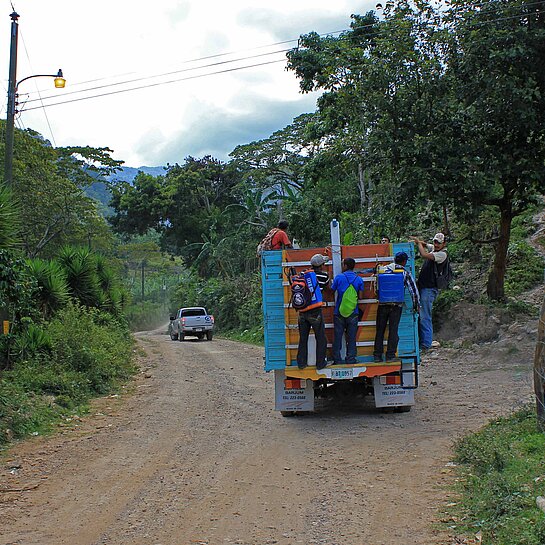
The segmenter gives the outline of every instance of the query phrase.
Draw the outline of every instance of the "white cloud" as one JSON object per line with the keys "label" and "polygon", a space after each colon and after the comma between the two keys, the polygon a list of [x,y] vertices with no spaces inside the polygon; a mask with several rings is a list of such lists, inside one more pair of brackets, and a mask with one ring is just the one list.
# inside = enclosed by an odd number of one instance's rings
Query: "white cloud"
{"label": "white cloud", "polygon": [[[66,90],[54,90],[45,77],[24,82],[19,89],[21,100],[37,98],[38,88],[43,97],[55,97],[64,104],[40,110],[40,101],[26,103],[20,119],[24,126],[33,128],[58,145],[77,145],[107,146],[115,150],[114,156],[130,165],[157,165],[182,161],[185,156],[209,153],[223,159],[237,145],[265,137],[288,124],[295,116],[313,109],[316,96],[301,95],[295,75],[285,71],[285,53],[246,59],[234,64],[225,61],[267,53],[280,47],[261,47],[311,31],[326,32],[348,27],[351,13],[363,13],[374,7],[375,1],[279,0],[273,3],[245,0],[156,0],[152,3],[134,0],[79,2],[64,0],[13,0],[19,15],[20,33],[17,81],[31,74],[55,73],[61,66],[67,80]],[[11,2],[2,0],[6,15],[0,22],[0,39],[4,45],[4,54],[0,61],[0,74],[8,75],[10,22]],[[265,62],[278,59],[282,62],[115,94],[128,86],[141,86]],[[112,85],[124,81],[182,70],[186,71],[154,79],[142,79],[127,85]],[[67,102],[85,96],[107,93],[105,97]],[[197,71],[187,71],[198,65],[219,63]],[[188,60],[220,55],[197,63]],[[5,117],[5,99],[0,104]],[[96,88],[83,94],[82,89]]]}

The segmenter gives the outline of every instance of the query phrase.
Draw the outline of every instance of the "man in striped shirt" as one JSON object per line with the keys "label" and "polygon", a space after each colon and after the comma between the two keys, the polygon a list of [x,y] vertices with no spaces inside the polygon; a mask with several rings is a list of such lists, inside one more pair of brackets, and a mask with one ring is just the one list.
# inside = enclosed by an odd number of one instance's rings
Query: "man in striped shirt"
{"label": "man in striped shirt", "polygon": [[[394,360],[399,340],[398,331],[399,323],[401,318],[403,303],[379,303],[377,312],[376,327],[376,332],[374,346],[374,363],[382,362],[384,348],[383,347],[384,336],[387,325],[389,326],[388,333],[388,339],[386,353],[386,361]],[[414,280],[410,272],[405,268],[408,258],[407,252],[398,252],[394,258],[394,263],[387,265],[393,271],[400,268],[403,269],[403,277],[404,285],[408,290],[413,302],[413,312],[418,313],[420,306],[419,294]]]}
{"label": "man in striped shirt", "polygon": [[[325,325],[321,306],[307,311],[300,311],[298,319],[299,335],[299,341],[297,357],[297,364],[300,369],[304,369],[308,363],[308,340],[311,327],[314,332],[316,344],[316,365],[317,369],[323,369],[327,364],[326,357],[327,341],[325,331]],[[311,259],[310,263],[316,275],[319,288],[322,292],[329,284],[329,274],[323,270],[323,265],[328,261],[328,257],[320,254],[315,254]]]}

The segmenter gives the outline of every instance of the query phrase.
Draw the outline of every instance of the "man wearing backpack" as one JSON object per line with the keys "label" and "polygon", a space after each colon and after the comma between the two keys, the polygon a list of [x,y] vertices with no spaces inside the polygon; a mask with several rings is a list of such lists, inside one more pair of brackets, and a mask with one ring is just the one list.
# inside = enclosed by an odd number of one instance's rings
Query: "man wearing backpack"
{"label": "man wearing backpack", "polygon": [[260,257],[264,251],[276,250],[280,250],[285,248],[290,249],[293,247],[291,242],[288,237],[286,231],[289,225],[286,220],[280,220],[277,227],[271,229],[258,245],[256,253],[257,257]]}
{"label": "man wearing backpack", "polygon": [[364,286],[363,279],[354,272],[355,265],[355,261],[352,257],[343,258],[342,265],[342,273],[336,276],[331,287],[336,293],[336,303],[334,313],[334,331],[333,354],[334,364],[343,364],[341,354],[342,338],[346,335],[346,358],[344,363],[349,364],[353,364],[357,363],[356,356],[356,340],[358,325],[358,299],[363,298],[363,294]]}
{"label": "man wearing backpack", "polygon": [[411,274],[405,267],[408,257],[407,252],[397,252],[394,258],[394,263],[389,264],[385,273],[378,274],[400,274],[399,281],[401,285],[399,291],[399,298],[394,301],[381,302],[380,278],[378,279],[379,285],[379,302],[377,311],[376,326],[376,332],[374,346],[374,362],[378,363],[383,361],[383,353],[384,349],[383,344],[385,331],[388,324],[388,339],[386,353],[386,361],[390,361],[394,359],[396,354],[399,340],[398,329],[402,313],[404,297],[404,289],[407,288],[412,299],[413,305],[413,312],[418,314],[420,305],[418,290]]}
{"label": "man wearing backpack", "polygon": [[420,295],[420,313],[419,328],[420,350],[426,350],[431,348],[433,343],[438,345],[438,343],[433,341],[433,333],[432,312],[433,304],[438,295],[439,291],[437,280],[438,274],[442,274],[443,269],[448,266],[448,258],[446,247],[445,235],[440,232],[433,237],[433,245],[426,244],[425,242],[417,237],[411,237],[410,240],[414,241],[417,245],[420,256],[425,259],[418,277],[417,285]]}
{"label": "man wearing backpack", "polygon": [[[326,359],[327,341],[322,310],[322,306],[306,310],[301,308],[298,316],[299,342],[297,356],[298,369],[304,369],[308,363],[308,341],[310,329],[313,328],[316,344],[316,369],[323,369],[327,364]],[[322,291],[329,285],[329,274],[323,270],[323,265],[328,262],[328,257],[320,254],[314,254],[310,261],[313,270],[315,274],[318,286],[314,288]]]}

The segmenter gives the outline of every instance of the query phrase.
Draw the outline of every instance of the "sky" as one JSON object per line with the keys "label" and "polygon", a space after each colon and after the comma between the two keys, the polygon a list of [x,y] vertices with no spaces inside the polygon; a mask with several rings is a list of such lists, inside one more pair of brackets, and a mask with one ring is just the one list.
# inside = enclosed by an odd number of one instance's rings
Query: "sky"
{"label": "sky", "polygon": [[[208,154],[224,161],[237,145],[265,138],[286,126],[298,115],[315,110],[318,93],[301,94],[295,73],[286,71],[285,50],[295,47],[299,36],[313,31],[323,34],[349,29],[351,13],[364,13],[374,8],[377,0],[276,0],[267,2],[243,0],[28,0],[0,0],[4,15],[0,18],[0,68],[4,97],[0,104],[0,116],[5,119],[9,73],[11,14],[14,8],[19,15],[19,39],[17,51],[17,75],[19,102],[16,127],[35,129],[56,146],[86,145],[113,149],[113,158],[124,161],[126,167],[160,166],[182,162],[188,156],[201,157]],[[30,75],[56,74],[61,67],[67,82],[65,89],[54,89],[53,78],[39,77],[20,82]]]}

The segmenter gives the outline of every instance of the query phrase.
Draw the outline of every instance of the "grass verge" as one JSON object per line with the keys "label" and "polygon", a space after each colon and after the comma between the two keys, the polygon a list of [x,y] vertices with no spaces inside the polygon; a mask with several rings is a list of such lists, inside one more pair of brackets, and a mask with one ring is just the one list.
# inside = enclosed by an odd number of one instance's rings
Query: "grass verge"
{"label": "grass verge", "polygon": [[481,543],[485,545],[543,545],[545,541],[545,515],[536,505],[536,496],[545,496],[545,434],[538,431],[535,412],[527,408],[511,416],[493,421],[480,431],[459,441],[456,446],[456,459],[460,476],[457,487],[459,501],[451,505],[448,525],[452,532],[467,539],[459,543]]}

